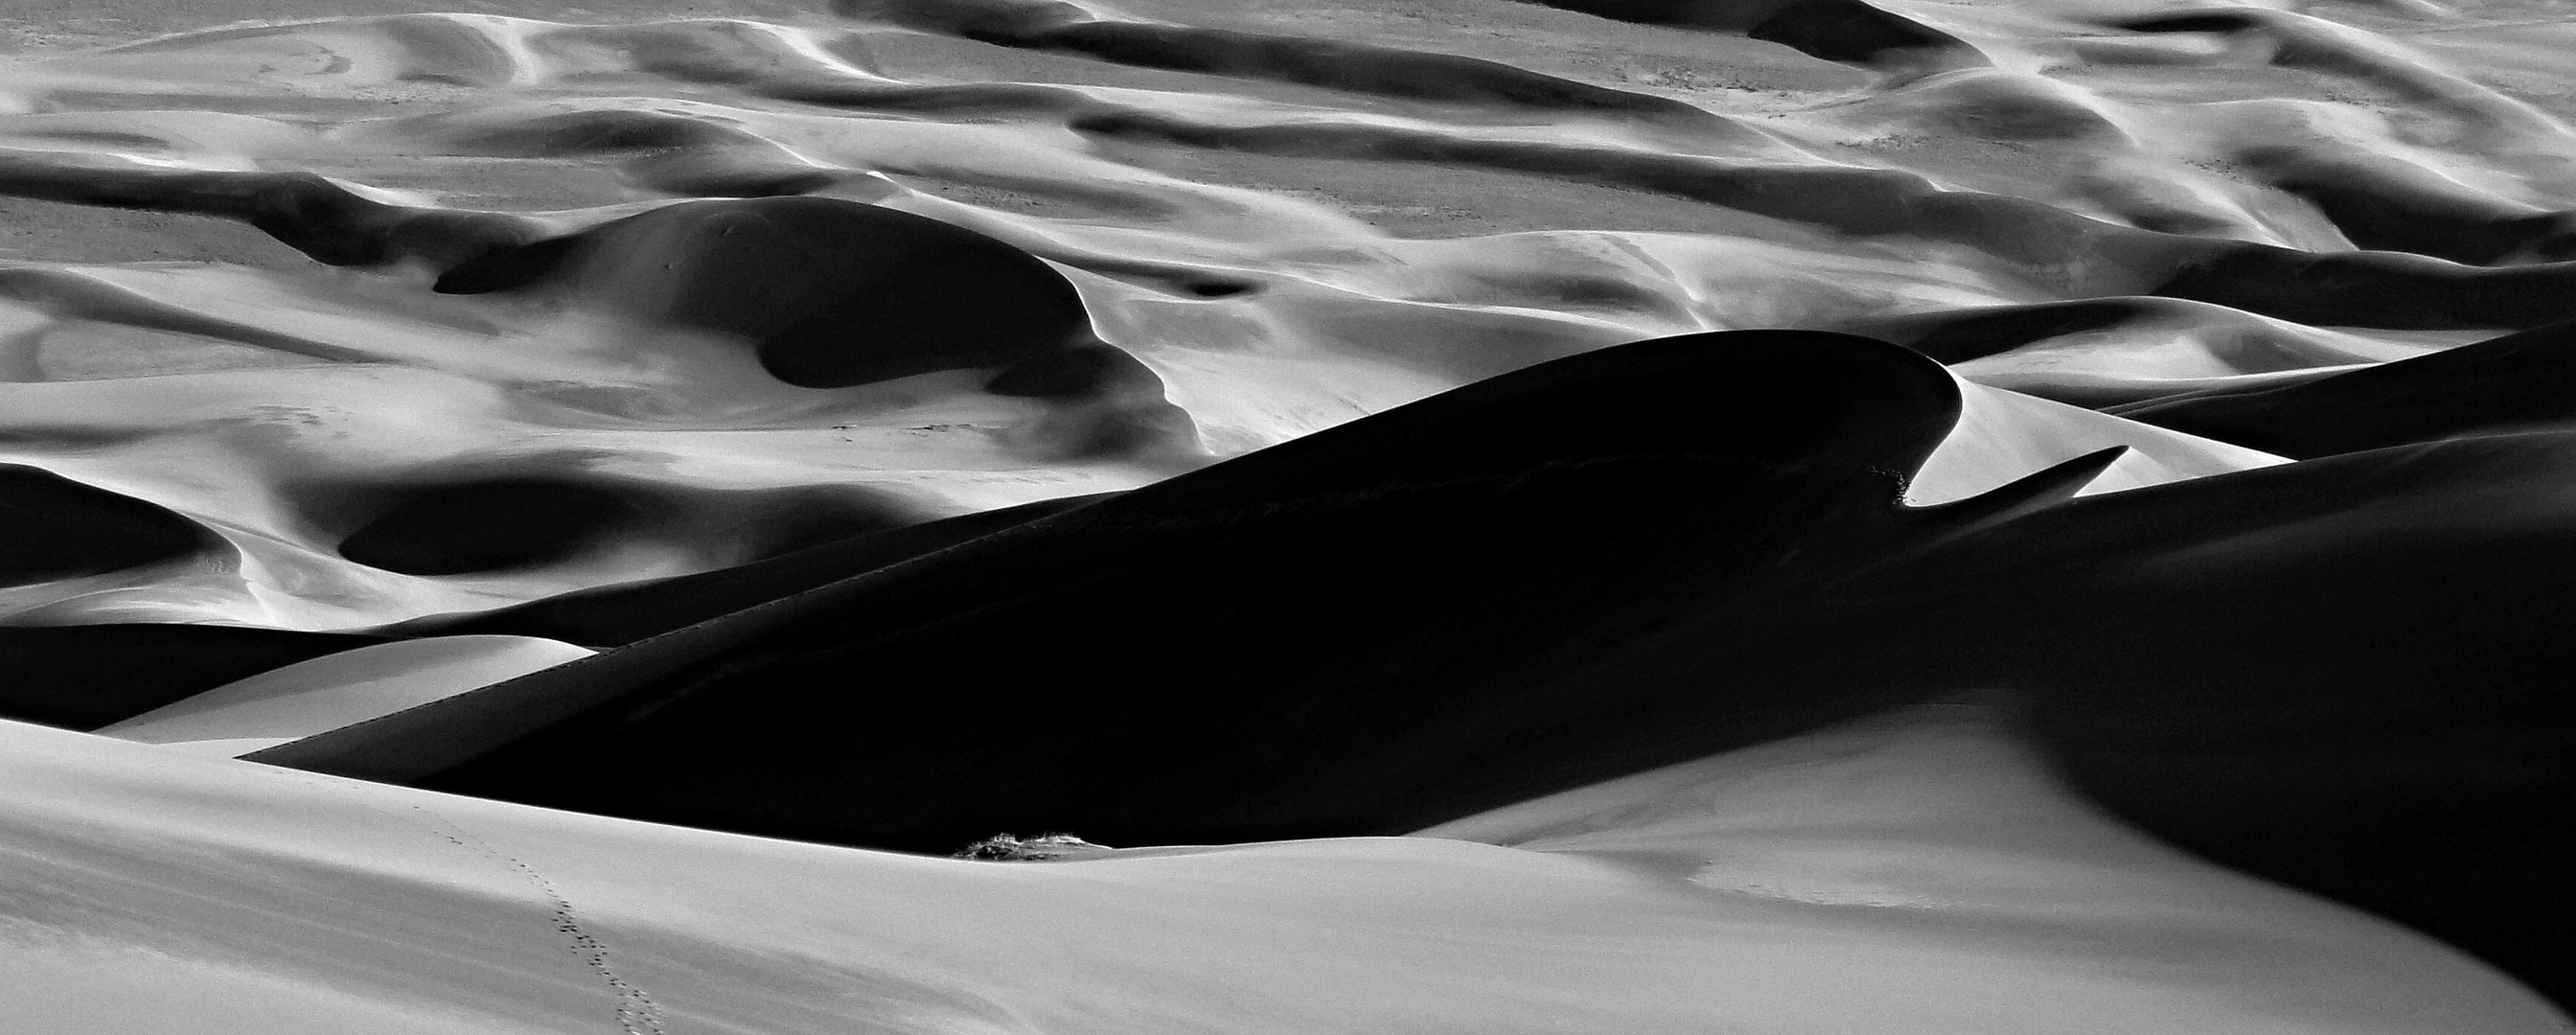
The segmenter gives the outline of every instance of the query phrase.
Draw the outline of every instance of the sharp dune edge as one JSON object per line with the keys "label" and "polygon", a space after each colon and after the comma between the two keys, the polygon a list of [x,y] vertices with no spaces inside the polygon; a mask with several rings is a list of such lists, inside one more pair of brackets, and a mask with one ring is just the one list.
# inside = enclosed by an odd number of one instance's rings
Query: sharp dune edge
{"label": "sharp dune edge", "polygon": [[[116,0],[0,11],[0,1032],[136,1032],[2566,1032],[2576,993],[2564,873],[2576,869],[2576,599],[2576,20],[2559,4],[2498,0],[2195,4],[2134,0],[1450,0],[1392,5],[1144,0],[737,0],[603,7],[312,0],[243,8]],[[942,858],[996,834],[1090,839],[1019,842],[1020,862]]]}

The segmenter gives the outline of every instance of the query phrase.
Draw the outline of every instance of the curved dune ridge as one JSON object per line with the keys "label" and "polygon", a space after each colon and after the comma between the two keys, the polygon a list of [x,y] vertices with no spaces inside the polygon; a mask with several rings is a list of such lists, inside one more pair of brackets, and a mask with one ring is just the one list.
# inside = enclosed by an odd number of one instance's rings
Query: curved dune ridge
{"label": "curved dune ridge", "polygon": [[1126,0],[762,0],[429,14],[384,0],[300,0],[255,11],[114,0],[0,11],[0,988],[27,1031],[1216,1032],[2566,1032],[2576,993],[2563,873],[2576,872],[2576,489],[2576,16],[2519,0],[2217,5],[2141,0],[1442,0],[1394,5]]}

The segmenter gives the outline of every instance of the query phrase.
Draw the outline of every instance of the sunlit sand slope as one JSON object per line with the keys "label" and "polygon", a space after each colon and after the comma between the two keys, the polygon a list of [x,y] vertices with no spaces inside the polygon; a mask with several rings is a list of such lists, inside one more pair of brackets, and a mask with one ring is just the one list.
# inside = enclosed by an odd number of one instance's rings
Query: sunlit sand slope
{"label": "sunlit sand slope", "polygon": [[1496,1031],[2055,1032],[2079,1017],[2090,1031],[2279,1033],[2561,1030],[2544,1006],[2471,962],[2383,923],[2187,860],[2087,814],[1976,721],[1933,714],[1850,733],[1781,743],[1731,765],[1659,776],[1649,798],[1690,812],[1610,818],[1630,839],[1600,835],[1603,805],[1540,803],[1482,825],[1476,834],[1528,839],[1534,815],[1559,819],[1561,850],[1529,851],[1433,838],[1326,840],[1020,864],[923,859],[653,826],[363,784],[0,723],[0,848],[14,887],[0,942],[14,1023],[29,1031],[566,1032],[1263,1032],[1401,1028]]}

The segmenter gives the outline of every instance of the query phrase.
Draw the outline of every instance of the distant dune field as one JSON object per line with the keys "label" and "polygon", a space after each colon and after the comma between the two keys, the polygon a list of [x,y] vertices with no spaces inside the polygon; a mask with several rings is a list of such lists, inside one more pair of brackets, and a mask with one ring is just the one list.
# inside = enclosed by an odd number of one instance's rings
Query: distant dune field
{"label": "distant dune field", "polygon": [[2576,697],[2576,8],[2546,0],[1422,0],[736,0],[637,4],[41,1],[0,10],[0,1032],[824,1033],[2546,1033],[2576,1029]]}

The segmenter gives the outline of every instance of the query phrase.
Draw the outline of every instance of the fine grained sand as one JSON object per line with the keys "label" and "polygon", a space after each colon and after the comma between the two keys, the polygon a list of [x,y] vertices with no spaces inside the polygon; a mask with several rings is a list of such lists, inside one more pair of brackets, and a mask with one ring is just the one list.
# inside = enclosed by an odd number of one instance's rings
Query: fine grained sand
{"label": "fine grained sand", "polygon": [[[2576,317],[2576,22],[2554,4],[2423,0],[2220,8],[2136,0],[1446,0],[1406,4],[1017,0],[404,5],[318,0],[244,8],[121,0],[0,10],[0,972],[14,1031],[1085,1031],[2564,1032],[2576,792],[2565,678],[2575,615]],[[935,858],[990,834],[1062,831],[1126,848],[1028,864]]]}

